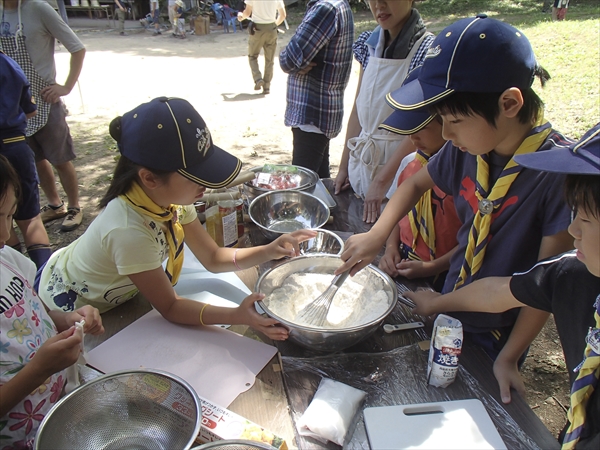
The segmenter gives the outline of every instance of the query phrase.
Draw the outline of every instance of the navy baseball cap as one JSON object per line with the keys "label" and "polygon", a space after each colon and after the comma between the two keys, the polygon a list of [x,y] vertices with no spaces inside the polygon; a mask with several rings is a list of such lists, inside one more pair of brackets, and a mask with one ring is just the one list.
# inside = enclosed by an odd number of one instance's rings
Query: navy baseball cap
{"label": "navy baseball cap", "polygon": [[[394,133],[402,135],[411,135],[416,133],[426,127],[434,118],[436,114],[431,114],[426,107],[421,109],[405,111],[397,109],[377,128],[387,130]],[[403,83],[404,85],[417,79],[420,73],[422,65],[410,72]],[[394,109],[395,102],[394,98],[399,89],[386,95],[386,102]]]}
{"label": "navy baseball cap", "polygon": [[401,87],[392,98],[394,109],[411,110],[417,109],[436,103],[455,92],[500,93],[511,87],[516,87],[522,90],[529,88],[533,83],[537,66],[536,59],[528,39],[517,29],[503,22],[493,19],[482,14],[472,18],[461,19],[444,29],[436,38],[427,52],[418,79]]}
{"label": "navy baseball cap", "polygon": [[242,164],[239,159],[214,145],[210,132],[204,120],[188,101],[178,98],[159,97],[140,105],[120,117],[119,129],[115,131],[111,122],[111,134],[117,141],[121,154],[137,164],[152,169],[167,171],[176,171],[193,182],[212,189],[225,187],[239,174]]}
{"label": "navy baseball cap", "polygon": [[600,175],[600,122],[582,136],[579,141],[574,143],[567,147],[559,147],[543,152],[538,152],[515,156],[515,160],[518,164],[531,169],[555,173],[587,175]]}

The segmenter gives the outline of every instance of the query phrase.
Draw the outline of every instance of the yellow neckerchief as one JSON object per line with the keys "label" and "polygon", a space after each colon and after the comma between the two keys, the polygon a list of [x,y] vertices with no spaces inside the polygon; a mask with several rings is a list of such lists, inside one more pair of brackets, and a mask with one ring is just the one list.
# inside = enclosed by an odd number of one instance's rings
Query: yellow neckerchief
{"label": "yellow neckerchief", "polygon": [[594,315],[595,321],[595,329],[590,329],[586,339],[587,343],[584,353],[584,360],[576,370],[578,370],[578,375],[572,386],[571,393],[571,406],[568,412],[568,419],[570,423],[564,438],[562,448],[564,450],[570,450],[575,448],[583,432],[586,419],[586,407],[589,399],[597,386],[600,373],[600,295],[596,298]]}
{"label": "yellow neckerchief", "polygon": [[183,265],[184,255],[183,251],[184,231],[182,226],[178,220],[176,210],[176,205],[170,205],[168,209],[164,209],[149,198],[137,182],[133,182],[131,188],[123,195],[119,196],[131,206],[134,210],[159,222],[166,222],[168,229],[166,233],[169,254],[165,272],[173,286],[177,283]]}
{"label": "yellow neckerchief", "polygon": [[[408,214],[408,218],[410,223],[413,239],[411,248],[407,249],[409,259],[416,260],[422,259],[416,254],[417,242],[419,234],[429,249],[429,260],[434,260],[436,256],[436,242],[435,227],[431,202],[431,190],[427,190]],[[419,161],[423,167],[427,165],[430,156],[418,149],[414,158]]]}
{"label": "yellow neckerchief", "polygon": [[478,155],[477,160],[476,196],[479,202],[479,211],[475,212],[472,226],[469,233],[468,242],[465,254],[465,258],[459,275],[454,287],[454,291],[464,284],[469,275],[473,278],[481,268],[489,238],[489,232],[493,219],[493,212],[499,210],[510,187],[522,169],[514,160],[514,156],[534,152],[540,147],[552,130],[550,124],[544,121],[543,114],[540,113],[540,117],[528,137],[524,140],[506,165],[490,192],[489,187],[489,175],[488,154]]}

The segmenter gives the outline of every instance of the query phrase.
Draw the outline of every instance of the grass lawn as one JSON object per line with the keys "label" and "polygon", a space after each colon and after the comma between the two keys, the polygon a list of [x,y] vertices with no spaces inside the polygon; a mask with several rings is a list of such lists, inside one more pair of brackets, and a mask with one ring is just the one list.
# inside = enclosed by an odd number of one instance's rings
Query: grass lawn
{"label": "grass lawn", "polygon": [[[550,12],[541,12],[543,0],[425,0],[415,3],[430,31],[437,34],[446,26],[459,19],[481,13],[507,22],[521,30],[529,38],[540,64],[548,70],[552,78],[543,89],[538,82],[533,86],[546,105],[546,116],[556,129],[573,138],[579,138],[588,129],[600,121],[600,2],[596,0],[571,0],[565,22],[552,22]],[[358,8],[355,12],[355,37],[365,30],[371,30],[377,25],[367,8]],[[300,24],[303,8],[297,7],[290,10],[290,23]]]}

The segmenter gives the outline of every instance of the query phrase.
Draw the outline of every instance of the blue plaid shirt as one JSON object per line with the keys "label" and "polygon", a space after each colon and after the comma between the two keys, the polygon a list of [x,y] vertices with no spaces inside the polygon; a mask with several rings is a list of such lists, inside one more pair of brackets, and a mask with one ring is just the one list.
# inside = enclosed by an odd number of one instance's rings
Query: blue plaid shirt
{"label": "blue plaid shirt", "polygon": [[[302,125],[315,125],[330,139],[338,135],[342,128],[344,91],[348,83],[352,64],[352,47],[354,36],[353,16],[347,0],[310,0],[307,6],[307,11],[295,34],[280,55],[279,60],[282,70],[289,74],[287,85],[287,105],[285,115],[285,126],[296,127]],[[297,72],[307,67],[310,62],[318,64],[306,74],[302,75]]]}

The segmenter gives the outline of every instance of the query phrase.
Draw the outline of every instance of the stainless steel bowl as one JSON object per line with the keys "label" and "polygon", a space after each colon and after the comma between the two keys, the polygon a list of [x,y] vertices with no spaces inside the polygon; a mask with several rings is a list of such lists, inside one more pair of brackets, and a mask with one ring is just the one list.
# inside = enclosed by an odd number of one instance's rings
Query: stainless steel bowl
{"label": "stainless steel bowl", "polygon": [[235,439],[237,440],[222,440],[210,442],[193,448],[192,450],[277,450],[276,448],[266,443],[262,442],[247,440]]}
{"label": "stainless steel bowl", "polygon": [[[312,170],[299,166],[292,166],[297,168],[301,178],[300,185],[293,190],[303,191],[309,193],[313,193],[317,182],[319,178],[317,173]],[[244,183],[243,188],[249,203],[258,196],[267,192],[272,192],[273,190],[255,186],[250,180],[249,182]],[[248,170],[258,173],[262,171],[263,166],[257,166]]]}
{"label": "stainless steel bowl", "polygon": [[35,440],[35,449],[92,449],[105,450],[129,448],[134,449],[189,449],[193,444],[199,432],[202,415],[199,397],[188,383],[176,376],[163,371],[138,369],[107,374],[84,384],[60,400],[45,417],[38,430]]}
{"label": "stainless steel bowl", "polygon": [[301,254],[305,255],[319,253],[339,255],[343,252],[344,246],[343,240],[336,234],[330,231],[322,229],[318,229],[315,237],[299,244],[300,248]]}
{"label": "stainless steel bowl", "polygon": [[[291,341],[309,349],[326,352],[336,352],[356,344],[370,336],[395,307],[397,299],[397,292],[395,284],[389,276],[375,266],[369,265],[363,270],[368,272],[368,277],[377,277],[383,280],[384,290],[388,296],[389,306],[381,316],[374,320],[357,326],[339,329],[328,329],[304,326],[283,319],[272,312],[264,300],[258,302],[267,315],[277,320],[290,331],[289,337]],[[257,282],[255,291],[263,293],[268,296],[273,290],[281,286],[286,278],[291,274],[304,272],[319,273],[333,273],[341,264],[341,260],[337,255],[310,255],[297,257],[284,262],[264,273]]]}
{"label": "stainless steel bowl", "polygon": [[280,235],[306,228],[319,228],[325,224],[329,218],[330,212],[328,207],[323,201],[312,195],[301,191],[285,190],[270,191],[255,198],[250,205],[248,211],[249,216],[267,238],[271,240],[277,239]]}

